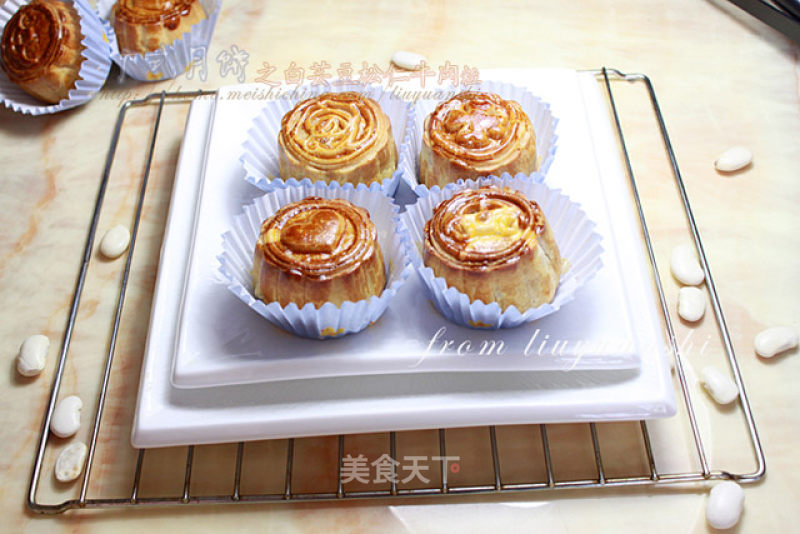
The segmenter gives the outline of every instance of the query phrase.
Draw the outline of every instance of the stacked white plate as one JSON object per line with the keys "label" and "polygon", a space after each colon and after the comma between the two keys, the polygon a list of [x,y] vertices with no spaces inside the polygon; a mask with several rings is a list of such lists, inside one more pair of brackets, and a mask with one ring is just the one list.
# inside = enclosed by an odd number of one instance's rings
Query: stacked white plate
{"label": "stacked white plate", "polygon": [[[401,288],[380,321],[358,334],[322,341],[297,338],[271,325],[230,293],[216,274],[222,238],[244,206],[263,193],[246,182],[240,158],[249,126],[265,103],[232,97],[248,90],[240,86],[220,89],[217,100],[198,100],[193,103],[181,152],[159,270],[132,437],[136,448],[330,434],[500,424],[626,420],[668,417],[676,410],[667,352],[638,227],[604,103],[593,76],[568,70],[481,71],[482,77],[523,85],[549,104],[558,121],[558,146],[544,183],[579,203],[602,237],[602,269],[554,314],[516,328],[482,331],[457,326],[443,318],[429,302],[416,274]],[[404,176],[398,195],[411,201],[414,177]]]}

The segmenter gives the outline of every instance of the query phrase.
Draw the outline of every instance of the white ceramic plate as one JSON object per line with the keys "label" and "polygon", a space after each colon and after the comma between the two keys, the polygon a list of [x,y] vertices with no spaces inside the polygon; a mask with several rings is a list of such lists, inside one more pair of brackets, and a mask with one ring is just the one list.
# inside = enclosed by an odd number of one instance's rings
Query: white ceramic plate
{"label": "white ceramic plate", "polygon": [[[510,362],[535,362],[547,359],[536,354],[518,357],[450,355],[447,370],[490,368],[496,372],[442,372],[445,359],[430,353],[422,359],[417,336],[413,361],[399,351],[388,355],[368,349],[370,340],[361,341],[350,375],[197,389],[177,389],[170,382],[181,309],[185,320],[187,309],[175,287],[184,279],[192,241],[191,229],[197,207],[199,177],[203,175],[203,149],[226,116],[241,124],[252,102],[224,100],[226,114],[214,113],[215,101],[196,100],[186,130],[162,253],[141,380],[132,440],[135,447],[166,446],[313,435],[494,424],[645,419],[675,414],[673,388],[653,295],[649,289],[642,246],[633,230],[636,226],[601,94],[593,77],[566,70],[494,72],[491,76],[526,85],[549,100],[560,118],[559,152],[547,181],[582,202],[597,194],[607,199],[590,213],[605,237],[605,265],[618,264],[624,250],[624,264],[637,266],[628,273],[614,312],[593,309],[589,299],[580,297],[553,316],[531,325],[539,329],[534,351],[549,333],[551,342],[558,339],[581,340],[586,324],[604,324],[634,346],[639,369],[578,370],[555,366],[560,371],[528,372]],[[271,375],[283,371],[315,373],[315,365],[325,360],[333,368],[343,357],[330,342],[322,342],[325,352],[298,357],[297,340],[286,334],[292,356],[279,354],[280,339],[269,336]],[[418,302],[412,314],[401,315],[394,303],[381,322],[353,339],[379,331],[396,344],[414,337],[385,328],[384,322],[410,323],[414,315],[427,313],[431,321],[437,314],[426,302]],[[232,213],[258,191],[238,179],[225,190],[213,205]],[[582,192],[567,166],[570,161],[591,159],[599,176],[594,190]],[[246,308],[219,285],[189,285],[187,294],[220,292],[226,299],[218,301],[222,317]],[[408,364],[416,373],[386,370],[364,377],[363,364],[385,360]],[[265,365],[262,357],[241,358],[217,352],[216,364],[221,370],[232,364]],[[477,332],[443,323],[449,336],[475,338]],[[596,284],[613,284],[615,277],[601,278],[614,270],[605,267],[585,290]],[[218,242],[195,240],[193,254],[201,247],[216,255]],[[570,143],[562,127],[567,121],[581,125]],[[232,145],[240,145],[244,129],[228,132]],[[210,157],[204,173],[207,177],[221,171]],[[402,293],[410,297],[424,294],[409,282]],[[527,343],[534,332],[517,329],[511,332]],[[252,323],[263,331],[263,319],[252,313]],[[229,336],[249,335],[246,324]],[[636,310],[636,322],[631,324],[628,306]],[[556,320],[569,312],[571,320],[564,324]],[[195,231],[202,236],[202,216]],[[614,226],[610,225],[608,214],[614,213]],[[583,204],[589,214],[590,201]]]}
{"label": "white ceramic plate", "polygon": [[[560,189],[583,208],[603,238],[603,266],[594,279],[576,293],[575,300],[551,316],[510,330],[480,331],[459,326],[445,319],[431,304],[418,278],[413,274],[378,322],[359,334],[325,341],[302,339],[269,324],[229,294],[217,273],[217,257],[222,253],[221,235],[231,228],[235,216],[260,192],[241,180],[241,167],[237,158],[252,117],[261,113],[262,102],[230,98],[239,88],[222,88],[214,110],[204,177],[200,175],[200,195],[196,221],[190,217],[174,221],[174,230],[192,241],[179,324],[171,383],[181,389],[307,378],[429,372],[491,372],[576,369],[610,370],[638,368],[643,353],[635,335],[637,326],[629,310],[643,308],[645,263],[633,260],[639,243],[633,238],[637,227],[630,223],[631,206],[609,211],[596,160],[584,156],[593,151],[578,93],[563,94],[555,88],[576,81],[563,78],[552,85],[563,107],[559,126],[560,148],[567,155],[554,158],[559,163],[548,176],[547,183]],[[203,160],[203,145],[195,147],[186,143],[187,158]],[[626,231],[626,241],[615,240],[611,232],[612,225]],[[183,279],[175,272],[173,287],[180,287]],[[489,350],[503,342],[502,354]],[[639,322],[653,323],[654,318],[636,317]],[[185,179],[198,183],[197,175]],[[571,151],[585,157],[570,157]],[[621,173],[612,178],[622,181]]]}

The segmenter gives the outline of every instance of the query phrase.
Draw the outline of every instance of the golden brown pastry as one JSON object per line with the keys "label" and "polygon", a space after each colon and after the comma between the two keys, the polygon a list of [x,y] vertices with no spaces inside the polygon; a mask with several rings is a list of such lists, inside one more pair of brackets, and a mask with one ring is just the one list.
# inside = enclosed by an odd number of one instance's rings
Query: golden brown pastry
{"label": "golden brown pastry", "polygon": [[339,306],[345,301],[359,301],[381,293],[386,283],[383,258],[377,238],[377,230],[367,211],[343,199],[325,199],[317,197],[309,197],[301,201],[288,204],[263,222],[255,249],[252,275],[256,297],[266,302],[279,302],[283,307],[294,301],[301,308],[309,302],[320,308],[327,301]]}
{"label": "golden brown pastry", "polygon": [[119,50],[123,55],[132,54],[143,54],[157,50],[164,46],[170,45],[185,33],[190,31],[192,26],[205,19],[206,14],[198,0],[119,0],[112,8],[110,19],[116,33]]}
{"label": "golden brown pastry", "polygon": [[282,118],[281,127],[278,139],[280,172],[282,178],[290,178],[359,183],[370,183],[391,177],[397,166],[397,152],[389,120],[375,101],[354,92],[326,93],[299,103]]}
{"label": "golden brown pastry", "polygon": [[515,190],[493,186],[486,186],[475,190],[467,189],[440,203],[435,209],[432,218],[426,222],[424,233],[424,263],[433,270],[437,277],[443,277],[449,285],[468,295],[473,300],[479,299],[486,303],[497,302],[503,310],[512,305],[521,311],[552,301],[559,283],[562,266],[562,259],[551,228],[539,206]]}
{"label": "golden brown pastry", "polygon": [[71,4],[55,0],[34,0],[29,4],[21,7],[11,18],[5,26],[0,44],[2,55],[2,67],[10,80],[26,92],[43,102],[55,104],[69,97],[69,91],[75,87],[83,60],[82,53],[83,49],[79,15]]}
{"label": "golden brown pastry", "polygon": [[503,99],[494,93],[468,91],[461,93],[442,103],[425,119],[420,160],[420,181],[429,187],[436,185],[442,186],[460,179],[473,179],[481,176],[524,173],[531,173],[538,169],[534,129],[528,117],[517,102]]}

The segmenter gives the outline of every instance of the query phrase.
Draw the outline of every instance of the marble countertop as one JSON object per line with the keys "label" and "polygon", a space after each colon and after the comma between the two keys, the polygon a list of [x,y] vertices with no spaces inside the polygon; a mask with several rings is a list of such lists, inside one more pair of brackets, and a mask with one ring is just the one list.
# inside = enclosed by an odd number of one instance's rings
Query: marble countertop
{"label": "marble countertop", "polygon": [[[149,508],[73,511],[50,518],[27,511],[25,499],[41,423],[110,139],[121,103],[153,92],[206,89],[242,82],[278,83],[292,76],[386,70],[392,53],[402,48],[424,54],[433,68],[458,66],[461,77],[492,68],[611,68],[647,74],[653,81],[712,269],[766,456],[767,477],[745,487],[746,505],[738,531],[787,531],[797,524],[800,470],[795,444],[800,440],[799,391],[792,378],[800,373],[797,349],[768,361],[756,357],[753,336],[768,326],[788,325],[800,330],[800,302],[793,296],[800,267],[798,152],[795,147],[800,129],[800,68],[797,45],[723,0],[524,2],[352,2],[334,5],[315,2],[267,3],[225,1],[204,66],[174,80],[145,84],[121,76],[115,66],[102,92],[87,105],[60,114],[31,117],[0,108],[0,164],[4,181],[0,204],[0,338],[8,367],[0,386],[4,409],[0,414],[0,510],[9,529],[83,532],[206,529],[355,532],[522,531],[606,531],[705,532],[706,486],[633,487],[397,500]],[[128,439],[159,254],[187,106],[167,106],[159,134],[113,369],[88,496],[126,498],[137,459]],[[642,87],[621,87],[620,94],[628,141],[655,238],[657,259],[666,267],[672,246],[689,239],[667,163]],[[88,439],[123,263],[98,259],[91,263],[61,391],[80,393],[88,403],[78,439]],[[688,376],[712,467],[747,473],[755,468],[739,409],[719,409],[696,385],[697,370],[722,354],[713,320],[709,315],[698,327],[676,320],[678,339],[695,341],[686,351]],[[131,222],[155,109],[146,107],[130,111],[122,134],[98,228]],[[593,477],[593,456],[586,426],[548,427],[560,479]],[[539,428],[498,428],[498,441],[509,461],[503,465],[504,482],[542,477],[542,463],[525,455],[541,453]],[[139,495],[173,496],[182,492],[186,447],[147,452]],[[235,444],[195,448],[196,469],[192,479],[192,495],[231,492]],[[331,484],[329,463],[336,458],[337,438],[297,440],[296,492]],[[597,427],[608,475],[643,468],[631,424]],[[242,482],[251,493],[280,490],[284,474],[263,467],[285,455],[285,441],[248,446]],[[686,424],[679,419],[652,430],[662,472],[695,470]],[[461,484],[485,480],[486,428],[447,431],[449,452],[462,455]],[[33,380],[16,376],[13,359],[21,342],[32,333],[45,333],[52,340],[47,371]],[[54,455],[69,441],[52,439],[49,444],[38,499],[52,504],[76,497],[79,486],[56,484],[51,473]],[[751,148],[755,163],[742,171],[724,176],[714,169],[715,157],[734,144]],[[438,454],[436,431],[397,435],[405,454]],[[385,436],[362,436],[347,446],[369,455],[381,449]],[[673,303],[679,286],[666,275],[666,296]]]}

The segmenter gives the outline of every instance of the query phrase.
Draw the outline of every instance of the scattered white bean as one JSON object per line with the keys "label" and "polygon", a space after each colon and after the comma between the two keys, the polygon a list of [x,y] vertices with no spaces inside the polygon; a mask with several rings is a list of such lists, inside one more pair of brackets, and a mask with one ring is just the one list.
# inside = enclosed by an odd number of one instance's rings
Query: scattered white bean
{"label": "scattered white bean", "polygon": [[766,358],[770,358],[782,352],[789,350],[798,346],[798,334],[792,327],[774,327],[765,330],[756,335],[754,342],[755,350],[758,355]]}
{"label": "scattered white bean", "polygon": [[705,296],[702,290],[692,286],[680,288],[678,299],[678,312],[680,317],[687,321],[692,322],[699,320],[704,316],[706,304]]}
{"label": "scattered white bean", "polygon": [[409,70],[420,70],[422,67],[421,62],[425,61],[427,64],[427,59],[422,55],[413,52],[400,50],[393,54],[391,60],[398,68]]}
{"label": "scattered white bean", "polygon": [[724,481],[715,485],[712,489],[709,496],[706,507],[706,519],[709,525],[716,529],[729,529],[737,524],[743,511],[744,501],[744,493],[742,489],[736,482],[730,481]]}
{"label": "scattered white bean", "polygon": [[715,162],[716,169],[723,172],[733,172],[742,169],[752,162],[753,156],[750,150],[743,146],[734,146],[724,151]]}
{"label": "scattered white bean", "polygon": [[670,266],[673,276],[683,284],[692,286],[701,284],[704,280],[704,273],[697,259],[693,248],[688,245],[680,245],[673,249],[670,260]]}
{"label": "scattered white bean", "polygon": [[103,237],[100,244],[100,250],[103,255],[111,259],[115,259],[124,253],[128,248],[131,236],[128,228],[122,225],[116,225],[107,231]]}
{"label": "scattered white bean", "polygon": [[80,414],[82,406],[82,401],[78,396],[72,395],[59,400],[55,407],[50,423],[50,430],[58,437],[65,438],[74,435],[78,430],[80,426]]}
{"label": "scattered white bean", "polygon": [[736,384],[726,375],[713,366],[707,366],[701,370],[701,381],[703,385],[708,392],[717,403],[725,405],[735,401],[739,394]]}
{"label": "scattered white bean", "polygon": [[81,442],[75,442],[70,444],[62,450],[57,459],[54,470],[56,479],[61,482],[69,482],[74,480],[82,473],[88,449],[86,445]]}
{"label": "scattered white bean", "polygon": [[48,337],[40,334],[35,334],[27,338],[22,344],[16,359],[16,367],[19,374],[28,377],[35,376],[42,372],[46,364],[46,357],[50,342]]}

